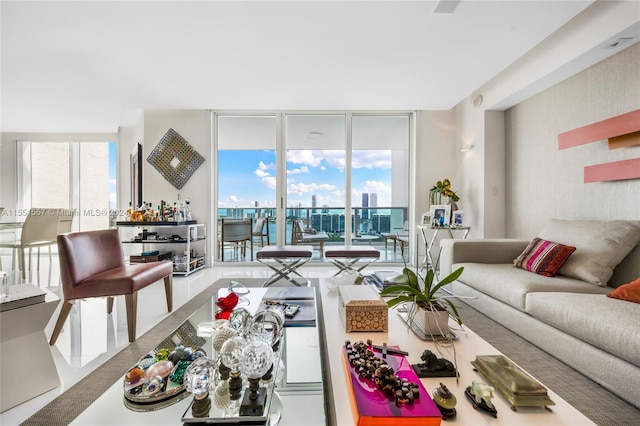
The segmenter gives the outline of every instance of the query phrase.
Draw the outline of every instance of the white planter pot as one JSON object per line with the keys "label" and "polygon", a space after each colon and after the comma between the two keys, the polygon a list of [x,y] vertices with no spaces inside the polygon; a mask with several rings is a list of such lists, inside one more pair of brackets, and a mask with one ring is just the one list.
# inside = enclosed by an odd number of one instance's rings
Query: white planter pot
{"label": "white planter pot", "polygon": [[427,336],[446,336],[449,332],[448,322],[449,318],[449,312],[445,310],[443,311],[429,311],[419,308],[418,309],[414,317],[414,321],[422,330]]}

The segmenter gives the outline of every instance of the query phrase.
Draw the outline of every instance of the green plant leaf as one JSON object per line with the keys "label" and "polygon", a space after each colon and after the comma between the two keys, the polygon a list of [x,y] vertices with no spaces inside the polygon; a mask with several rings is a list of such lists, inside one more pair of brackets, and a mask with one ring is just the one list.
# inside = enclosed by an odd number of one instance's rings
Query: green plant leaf
{"label": "green plant leaf", "polygon": [[459,315],[457,308],[453,303],[453,302],[447,299],[444,299],[444,302],[447,304],[451,311],[450,313],[451,313],[458,324],[458,325],[462,325],[462,320]]}
{"label": "green plant leaf", "polygon": [[412,294],[416,297],[422,297],[423,295],[421,291],[410,286],[398,284],[399,285],[392,285],[385,288],[379,294],[384,295],[398,293],[407,293]]}
{"label": "green plant leaf", "polygon": [[430,291],[429,293],[431,297],[432,298],[439,289],[445,285],[446,285],[456,280],[462,273],[464,269],[464,267],[460,267],[454,271],[446,277],[442,278]]}
{"label": "green plant leaf", "polygon": [[401,303],[411,302],[415,302],[416,299],[415,296],[398,296],[398,297],[391,299],[387,302],[388,307],[392,308],[393,307]]}

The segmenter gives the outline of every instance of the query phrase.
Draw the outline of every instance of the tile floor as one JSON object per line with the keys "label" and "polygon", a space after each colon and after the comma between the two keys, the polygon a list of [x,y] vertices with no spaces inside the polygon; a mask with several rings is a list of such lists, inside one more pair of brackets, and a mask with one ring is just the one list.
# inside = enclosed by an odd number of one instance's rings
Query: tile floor
{"label": "tile floor", "polygon": [[[6,411],[0,414],[0,424],[4,426],[18,425],[128,345],[124,297],[117,297],[112,315],[106,315],[106,299],[89,299],[76,304],[56,343],[51,349],[62,384],[57,388]],[[265,266],[258,264],[241,264],[237,263],[200,270],[187,277],[174,276],[174,311],[219,278],[265,278],[271,274]],[[137,336],[141,335],[153,327],[167,316],[164,286],[160,282],[142,290],[139,294],[138,303]],[[58,262],[55,254],[50,268],[46,254],[43,258],[39,274],[34,274],[32,282],[37,282],[39,277],[41,286],[60,296]],[[309,263],[298,270],[306,277],[330,277],[337,271],[333,265],[320,263]],[[50,338],[59,311],[58,307],[44,333]],[[400,269],[401,265],[392,265],[387,263],[374,269]]]}

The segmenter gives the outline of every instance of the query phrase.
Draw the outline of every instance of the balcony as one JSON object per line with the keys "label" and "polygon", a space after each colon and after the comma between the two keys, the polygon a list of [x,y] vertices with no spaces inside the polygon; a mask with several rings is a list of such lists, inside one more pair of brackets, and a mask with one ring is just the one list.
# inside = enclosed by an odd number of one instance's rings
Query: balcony
{"label": "balcony", "polygon": [[[380,262],[397,263],[409,262],[409,257],[407,232],[403,226],[407,219],[407,209],[390,207],[354,207],[350,216],[352,233],[352,244],[361,244],[370,245],[381,251]],[[341,207],[297,207],[286,209],[286,217],[285,244],[292,244],[293,226],[296,220],[302,220],[306,228],[310,228],[325,232],[329,238],[323,245],[345,245],[345,209]],[[276,209],[262,208],[238,208],[228,209],[218,209],[218,218],[232,218],[239,219],[263,217],[268,217],[269,234],[271,245],[276,244],[277,231],[276,226]],[[243,256],[240,250],[232,246],[226,246],[224,256],[225,262],[230,261],[241,262],[250,260],[252,255],[248,252]],[[322,255],[317,244],[314,248],[313,260],[322,260]],[[256,237],[253,245],[254,255],[261,248],[260,239]]]}

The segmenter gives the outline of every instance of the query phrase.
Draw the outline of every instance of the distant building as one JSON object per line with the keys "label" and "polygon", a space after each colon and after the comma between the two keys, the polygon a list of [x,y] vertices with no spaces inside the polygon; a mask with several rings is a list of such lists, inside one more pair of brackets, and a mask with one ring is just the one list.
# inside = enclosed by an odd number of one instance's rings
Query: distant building
{"label": "distant building", "polygon": [[375,214],[377,215],[372,215],[372,229],[378,233],[387,233],[391,232],[391,223],[389,215],[381,215]]}
{"label": "distant building", "polygon": [[369,196],[369,201],[370,207],[373,207],[369,211],[370,214],[369,217],[373,217],[377,212],[377,209],[374,209],[374,207],[378,207],[377,193],[371,193]]}
{"label": "distant building", "polygon": [[368,219],[369,217],[369,213],[368,209],[369,205],[369,193],[363,193],[362,196],[362,213],[361,215],[362,219]]}

